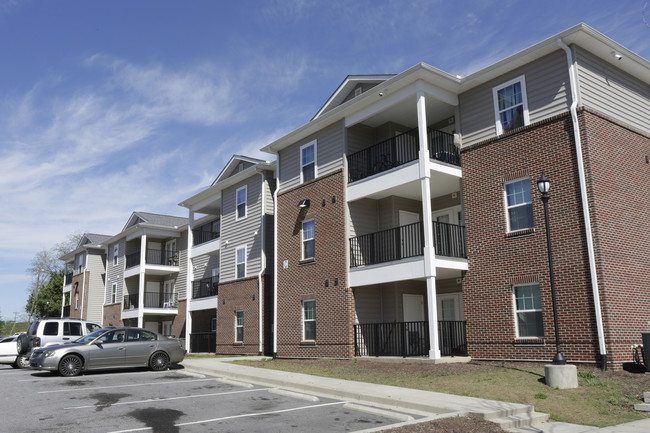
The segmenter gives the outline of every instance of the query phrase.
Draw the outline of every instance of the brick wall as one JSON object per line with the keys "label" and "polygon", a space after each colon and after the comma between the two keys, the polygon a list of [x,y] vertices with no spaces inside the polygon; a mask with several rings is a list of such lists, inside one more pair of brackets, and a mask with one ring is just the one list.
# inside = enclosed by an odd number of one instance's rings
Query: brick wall
{"label": "brick wall", "polygon": [[650,154],[650,136],[616,123],[611,119],[593,112],[583,111],[580,115],[582,137],[586,168],[589,174],[587,184],[591,199],[590,206],[593,230],[596,238],[595,247],[607,348],[609,359],[615,362],[632,361],[631,345],[641,344],[641,332],[650,332],[650,218],[650,164],[646,162],[646,156]]}
{"label": "brick wall", "polygon": [[[82,319],[81,314],[81,310],[84,300],[84,291],[83,287],[84,281],[84,273],[80,273],[73,276],[71,282],[72,285],[70,293],[70,318],[77,319]],[[79,298],[78,308],[76,308],[75,295],[78,292],[78,300]]]}
{"label": "brick wall", "polygon": [[[348,286],[346,262],[348,243],[346,237],[345,186],[343,171],[338,171],[332,174],[318,178],[278,195],[277,215],[278,221],[278,248],[277,267],[278,282],[277,355],[281,357],[320,357],[351,358],[354,354],[353,330],[354,306],[352,291]],[[303,300],[316,300],[316,342],[303,342],[302,305]],[[315,260],[301,261],[302,241],[302,221],[314,218],[315,228]],[[297,207],[298,202],[304,199],[310,199],[310,207],[302,210]],[[287,267],[283,267],[286,259]]]}
{"label": "brick wall", "polygon": [[[217,311],[216,354],[259,354],[259,290],[257,277],[249,277],[229,282],[219,284],[219,291]],[[244,335],[243,342],[235,342],[235,311],[243,311],[244,317]]]}
{"label": "brick wall", "polygon": [[172,327],[172,335],[178,338],[185,338],[186,326],[186,300],[179,300],[178,303],[178,314],[173,318]]}
{"label": "brick wall", "polygon": [[[550,228],[553,251],[560,337],[563,352],[569,361],[595,362],[599,359],[594,311],[590,280],[571,118],[567,115],[561,115],[462,150],[463,184],[469,269],[463,280],[464,302],[469,354],[474,358],[539,360],[550,361],[555,353],[555,342],[543,206],[535,183],[543,171],[551,181],[549,208]],[[513,284],[539,282],[542,301],[544,340],[516,340]],[[525,176],[530,178],[534,220],[534,230],[518,236],[507,236],[503,182]]]}
{"label": "brick wall", "polygon": [[[121,319],[121,306],[120,302],[115,304],[104,305],[103,321],[102,326],[125,326]],[[135,325],[137,327],[137,320]]]}

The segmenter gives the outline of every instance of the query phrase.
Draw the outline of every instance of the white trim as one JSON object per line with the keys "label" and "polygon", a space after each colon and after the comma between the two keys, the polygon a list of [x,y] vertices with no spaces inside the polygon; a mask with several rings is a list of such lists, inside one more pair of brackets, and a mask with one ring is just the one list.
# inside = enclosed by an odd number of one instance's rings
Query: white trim
{"label": "white trim", "polygon": [[[240,245],[242,246],[238,246],[235,250],[235,279],[244,278],[246,277],[247,273],[247,256],[246,258],[247,250],[247,246],[245,245]],[[244,262],[243,260],[244,269],[243,276],[239,276],[238,273],[238,265],[243,263],[238,262],[238,252],[240,251],[243,250],[244,252]]]}
{"label": "white trim", "polygon": [[[498,91],[517,83],[521,84],[523,115],[524,126],[530,124],[527,96],[526,88],[525,75],[522,75],[492,88],[493,99],[495,119],[496,133],[497,136],[503,134],[503,126],[501,123],[500,117],[501,111],[498,105]],[[512,106],[508,109],[512,109],[515,106]]]}
{"label": "white trim", "polygon": [[[305,323],[308,321],[314,323],[314,337],[316,337],[316,299],[308,299],[302,301],[301,305],[302,313],[302,330],[301,341],[307,341],[311,342],[316,341],[316,338],[310,339],[306,339],[306,332]],[[305,319],[305,304],[309,302],[313,302],[314,315],[314,319]]]}
{"label": "white trim", "polygon": [[[236,310],[235,312],[234,329],[234,342],[239,343],[243,343],[245,330],[244,329],[244,321],[245,319],[243,310]],[[238,340],[238,336],[237,334],[238,328],[242,328],[242,338]],[[240,326],[238,323],[238,313],[241,313],[242,322]]]}
{"label": "white trim", "polygon": [[117,266],[119,262],[119,242],[113,246],[113,257],[112,262],[113,266]]}
{"label": "white trim", "polygon": [[[235,221],[243,220],[244,219],[248,216],[247,205],[247,185],[242,186],[236,189],[235,200]],[[244,208],[244,216],[240,217],[239,214],[239,191],[242,191],[240,190],[244,190],[244,202],[243,200]]]}
{"label": "white trim", "polygon": [[[520,336],[519,332],[519,328],[518,313],[522,313],[539,312],[543,314],[541,290],[540,284],[537,282],[532,283],[528,283],[512,285],[512,290],[513,312],[516,338],[531,339],[542,339],[544,331],[543,316],[542,319],[542,335],[532,336]],[[536,309],[518,310],[517,307],[516,288],[528,287],[529,286],[533,286],[537,287],[538,292],[539,296],[540,308]]]}
{"label": "white trim", "polygon": [[303,168],[306,164],[303,163],[303,149],[313,146],[314,150],[313,151],[314,157],[313,161],[314,167],[314,179],[318,177],[317,164],[317,140],[313,140],[301,146],[300,147],[300,182],[301,184],[305,182],[303,175]]}

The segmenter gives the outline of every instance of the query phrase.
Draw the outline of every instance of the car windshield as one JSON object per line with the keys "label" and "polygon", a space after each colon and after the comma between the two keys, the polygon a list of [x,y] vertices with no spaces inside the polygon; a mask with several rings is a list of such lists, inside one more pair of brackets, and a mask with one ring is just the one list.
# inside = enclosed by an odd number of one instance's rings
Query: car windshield
{"label": "car windshield", "polygon": [[90,343],[91,342],[101,335],[109,331],[109,329],[101,329],[80,338],[74,341],[75,343],[86,344]]}

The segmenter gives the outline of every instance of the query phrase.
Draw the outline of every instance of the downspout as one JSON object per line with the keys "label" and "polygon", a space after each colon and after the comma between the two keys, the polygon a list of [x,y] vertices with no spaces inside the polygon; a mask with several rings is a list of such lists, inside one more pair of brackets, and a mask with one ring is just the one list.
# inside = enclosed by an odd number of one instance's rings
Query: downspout
{"label": "downspout", "polygon": [[105,269],[104,283],[105,281],[104,290],[104,296],[102,306],[101,316],[101,320],[100,324],[105,327],[104,320],[104,311],[106,303],[107,296],[108,278],[108,266],[109,248],[109,244],[107,244],[105,249],[106,253],[104,262],[105,266],[104,271]]}
{"label": "downspout", "polygon": [[277,197],[280,189],[280,168],[279,153],[276,153],[276,182],[274,194],[274,256],[275,264],[273,268],[274,272],[273,279],[273,319],[272,323],[273,341],[273,351],[272,355],[273,359],[277,359],[277,345],[278,341],[277,337],[278,331],[278,278],[279,268],[278,263],[279,259],[278,254],[278,201]]}
{"label": "downspout", "polygon": [[87,251],[84,254],[84,262],[83,273],[82,282],[81,311],[81,315],[80,319],[85,321],[84,316],[84,307],[85,293],[86,273],[88,256]]}
{"label": "downspout", "polygon": [[596,266],[593,242],[593,238],[588,201],[582,150],[577,110],[578,103],[577,72],[574,58],[570,48],[563,42],[561,38],[557,38],[557,44],[566,52],[567,58],[572,102],[570,108],[573,126],[573,130],[576,149],[582,205],[585,224],[587,246],[594,304],[599,345],[601,369],[605,371],[607,367],[607,355],[605,342]]}
{"label": "downspout", "polygon": [[266,222],[265,213],[266,208],[265,204],[266,198],[265,194],[266,190],[265,186],[266,178],[263,171],[259,171],[261,178],[261,222],[260,226],[261,246],[261,266],[258,275],[258,321],[259,319],[258,328],[259,334],[258,338],[259,342],[258,351],[258,355],[262,356],[263,352],[263,302],[262,298],[263,292],[263,275],[266,270],[265,238],[265,226]]}

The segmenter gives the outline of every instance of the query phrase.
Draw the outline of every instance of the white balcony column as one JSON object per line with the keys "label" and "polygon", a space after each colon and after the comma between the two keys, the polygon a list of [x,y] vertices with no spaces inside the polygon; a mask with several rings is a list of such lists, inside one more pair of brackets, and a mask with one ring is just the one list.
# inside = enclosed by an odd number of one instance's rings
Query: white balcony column
{"label": "white balcony column", "polygon": [[192,315],[190,308],[193,298],[193,283],[194,277],[192,261],[194,219],[194,212],[190,208],[188,218],[187,256],[186,289],[186,310],[185,343],[185,348],[189,353],[190,349],[190,338],[192,326]]}
{"label": "white balcony column", "polygon": [[441,357],[439,347],[436,292],[436,281],[435,254],[432,219],[430,183],[430,161],[427,137],[426,103],[424,94],[421,90],[417,95],[417,107],[419,140],[420,146],[419,159],[423,221],[424,245],[424,271],[427,287],[429,334],[430,347],[429,356],[432,359],[437,359]]}
{"label": "white balcony column", "polygon": [[139,280],[138,295],[139,299],[138,306],[138,327],[142,328],[144,325],[144,305],[146,280],[145,276],[146,260],[147,238],[144,232],[141,237],[141,243],[139,275]]}

